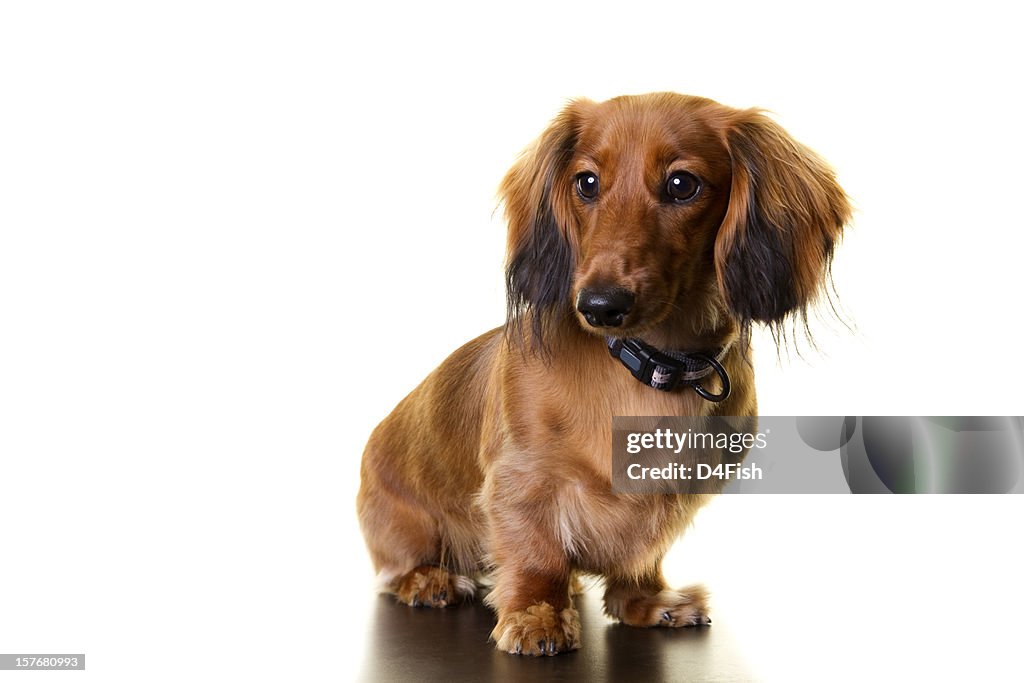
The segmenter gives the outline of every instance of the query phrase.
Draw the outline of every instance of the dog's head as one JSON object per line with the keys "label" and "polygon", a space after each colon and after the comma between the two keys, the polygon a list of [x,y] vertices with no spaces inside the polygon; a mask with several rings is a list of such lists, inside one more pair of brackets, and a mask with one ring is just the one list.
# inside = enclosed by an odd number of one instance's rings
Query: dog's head
{"label": "dog's head", "polygon": [[666,93],[634,97],[622,97],[600,103],[583,100],[571,102],[507,174],[500,188],[509,224],[507,278],[510,323],[531,319],[534,339],[542,343],[549,327],[575,315],[583,328],[601,335],[638,336],[667,325],[687,327],[690,334],[711,334],[730,323],[745,328],[755,321],[777,326],[793,313],[804,315],[823,285],[835,245],[850,214],[849,202],[826,163],[757,110],[736,110],[702,98]]}

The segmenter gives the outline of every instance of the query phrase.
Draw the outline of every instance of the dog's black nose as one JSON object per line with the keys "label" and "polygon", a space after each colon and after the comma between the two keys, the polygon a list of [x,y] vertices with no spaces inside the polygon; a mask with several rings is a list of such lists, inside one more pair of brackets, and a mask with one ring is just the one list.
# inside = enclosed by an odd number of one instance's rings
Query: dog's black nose
{"label": "dog's black nose", "polygon": [[589,288],[580,290],[577,298],[576,307],[590,325],[596,327],[618,327],[622,325],[625,317],[631,310],[635,301],[633,293],[625,289],[619,288]]}

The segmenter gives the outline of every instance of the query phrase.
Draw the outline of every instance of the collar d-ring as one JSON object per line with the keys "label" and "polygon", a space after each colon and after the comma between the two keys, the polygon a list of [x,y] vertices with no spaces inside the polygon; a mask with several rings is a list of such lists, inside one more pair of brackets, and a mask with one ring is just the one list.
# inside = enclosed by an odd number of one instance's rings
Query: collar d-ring
{"label": "collar d-ring", "polygon": [[[606,341],[611,355],[622,363],[638,381],[655,389],[668,392],[682,386],[691,386],[703,399],[713,402],[720,402],[728,398],[732,387],[729,377],[721,362],[730,348],[729,344],[713,353],[662,351],[639,339],[607,337]],[[704,389],[699,382],[714,373],[722,380],[722,390],[715,394]]]}

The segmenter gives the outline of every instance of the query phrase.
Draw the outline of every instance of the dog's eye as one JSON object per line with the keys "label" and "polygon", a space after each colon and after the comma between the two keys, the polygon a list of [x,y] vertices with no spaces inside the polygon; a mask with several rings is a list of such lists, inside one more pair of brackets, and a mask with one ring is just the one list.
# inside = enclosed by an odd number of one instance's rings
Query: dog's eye
{"label": "dog's eye", "polygon": [[584,201],[591,201],[597,198],[599,191],[599,181],[596,175],[590,172],[584,172],[576,175],[576,188],[579,195]]}
{"label": "dog's eye", "polygon": [[701,187],[700,180],[689,172],[676,172],[669,176],[666,186],[666,193],[669,198],[677,202],[685,202],[694,198],[699,192]]}

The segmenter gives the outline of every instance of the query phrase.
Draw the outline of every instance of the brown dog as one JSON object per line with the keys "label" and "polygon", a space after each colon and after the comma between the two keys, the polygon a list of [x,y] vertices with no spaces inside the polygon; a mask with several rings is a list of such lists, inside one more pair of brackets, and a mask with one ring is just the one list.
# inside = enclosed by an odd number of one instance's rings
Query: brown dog
{"label": "brown dog", "polygon": [[[508,323],[457,349],[375,429],[364,454],[357,511],[370,553],[385,585],[407,604],[443,607],[473,596],[479,571],[493,570],[495,585],[485,600],[498,612],[492,636],[501,650],[535,656],[579,648],[581,625],[570,594],[576,573],[602,575],[606,613],[628,625],[674,627],[709,623],[704,591],[699,585],[675,591],[667,586],[659,569],[663,555],[709,497],[705,495],[615,495],[611,489],[611,416],[662,415],[757,415],[747,332],[754,321],[778,327],[791,314],[804,317],[827,275],[834,245],[851,213],[848,201],[828,165],[757,110],[735,110],[705,99],[666,93],[596,102],[572,101],[510,171],[500,187],[508,220]],[[648,368],[640,382],[608,352],[620,340],[636,340],[667,364],[658,349],[686,363],[689,380],[665,380],[666,367]]]}

